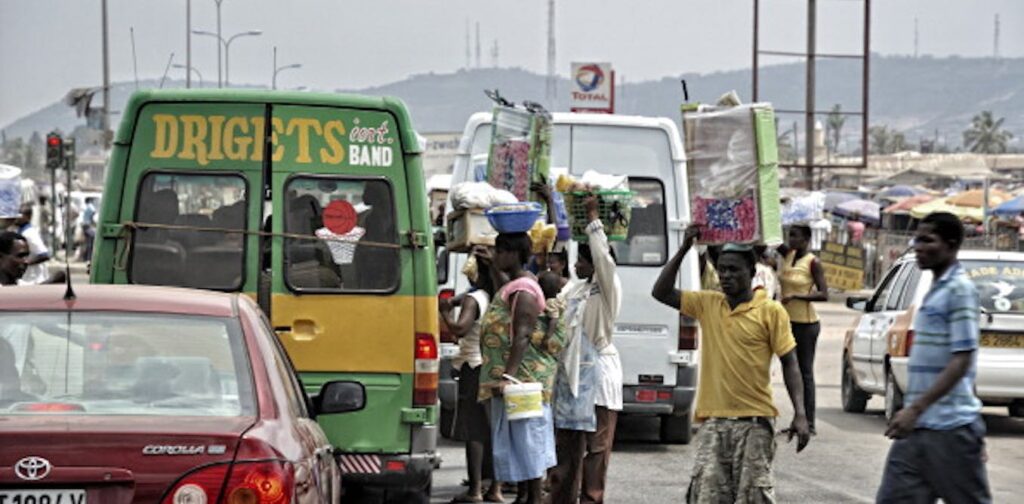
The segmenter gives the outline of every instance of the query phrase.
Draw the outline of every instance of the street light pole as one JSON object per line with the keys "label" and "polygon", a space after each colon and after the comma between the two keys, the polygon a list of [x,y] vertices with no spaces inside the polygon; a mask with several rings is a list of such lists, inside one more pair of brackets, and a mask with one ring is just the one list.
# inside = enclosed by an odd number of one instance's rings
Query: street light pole
{"label": "street light pole", "polygon": [[202,88],[203,86],[203,78],[201,73],[196,68],[185,65],[179,64],[173,64],[172,66],[177,69],[185,69],[188,76],[191,77],[191,73],[195,72],[198,78],[199,83],[199,87]]}
{"label": "street light pole", "polygon": [[111,138],[110,129],[110,82],[108,30],[108,15],[107,0],[102,0],[102,39],[103,61],[103,79],[104,105],[102,118],[103,144],[105,149],[110,149],[110,142]]}
{"label": "street light pole", "polygon": [[[226,41],[217,34],[203,30],[193,30],[193,34],[210,36],[216,38],[218,41],[219,54],[222,45],[224,50],[223,71],[223,81],[219,81],[219,86],[229,86],[229,51],[231,42],[239,37],[246,36],[257,36],[262,34],[262,30],[252,30],[235,34]],[[220,63],[218,63],[218,78],[222,77]]]}
{"label": "street light pole", "polygon": [[[219,41],[223,43],[223,39],[221,35],[221,5],[223,0],[214,0],[216,5],[217,17],[217,31],[216,35]],[[221,47],[218,43],[218,88],[223,87],[222,83],[221,64]]]}
{"label": "street light pole", "polygon": [[224,60],[224,87],[230,87],[229,82],[229,65],[230,45],[236,38],[244,36],[258,36],[262,34],[261,30],[253,30],[236,34],[229,38],[224,44],[224,51],[225,55]]}
{"label": "street light pole", "polygon": [[273,55],[274,53],[274,70],[272,78],[272,89],[276,89],[276,78],[278,73],[285,70],[292,69],[297,69],[302,67],[302,65],[298,63],[286,65],[279,67],[277,65],[277,48],[275,45]]}
{"label": "street light pole", "polygon": [[[191,0],[186,0],[186,63],[187,67],[191,68]],[[186,71],[186,89],[191,88],[191,73]]]}

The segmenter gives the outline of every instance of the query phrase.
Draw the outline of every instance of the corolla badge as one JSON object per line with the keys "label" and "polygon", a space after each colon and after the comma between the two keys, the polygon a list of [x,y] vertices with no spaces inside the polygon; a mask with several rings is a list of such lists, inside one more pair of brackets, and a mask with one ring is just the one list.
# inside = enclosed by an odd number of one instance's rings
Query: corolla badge
{"label": "corolla badge", "polygon": [[50,462],[44,458],[33,456],[20,459],[14,464],[14,470],[16,475],[23,480],[34,481],[43,479],[50,473],[52,466]]}

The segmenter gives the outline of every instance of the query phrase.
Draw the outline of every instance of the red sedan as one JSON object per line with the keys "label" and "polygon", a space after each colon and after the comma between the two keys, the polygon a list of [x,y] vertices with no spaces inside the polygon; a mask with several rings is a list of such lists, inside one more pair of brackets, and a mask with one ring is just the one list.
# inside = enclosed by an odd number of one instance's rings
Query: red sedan
{"label": "red sedan", "polygon": [[365,404],[365,390],[355,382],[327,382],[315,402],[307,399],[289,360],[259,308],[246,296],[157,287],[83,285],[76,287],[76,297],[66,300],[64,286],[0,288],[0,504],[110,504],[135,502],[176,504],[337,502],[341,492],[339,472],[330,443],[314,419],[315,415],[360,410]]}

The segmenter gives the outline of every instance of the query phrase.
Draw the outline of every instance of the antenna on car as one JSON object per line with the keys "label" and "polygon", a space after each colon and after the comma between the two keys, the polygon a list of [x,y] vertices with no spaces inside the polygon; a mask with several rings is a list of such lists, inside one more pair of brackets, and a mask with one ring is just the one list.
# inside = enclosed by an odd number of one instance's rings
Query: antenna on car
{"label": "antenna on car", "polygon": [[68,260],[65,264],[65,283],[66,289],[63,298],[64,301],[72,301],[76,299],[76,296],[73,289],[72,284],[72,276],[70,270],[70,263]]}

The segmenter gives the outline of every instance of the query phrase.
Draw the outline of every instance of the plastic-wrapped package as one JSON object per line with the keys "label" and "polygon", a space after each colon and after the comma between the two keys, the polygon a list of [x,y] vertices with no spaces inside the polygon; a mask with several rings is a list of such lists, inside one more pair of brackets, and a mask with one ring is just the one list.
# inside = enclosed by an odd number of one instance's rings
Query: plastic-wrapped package
{"label": "plastic-wrapped package", "polygon": [[691,210],[694,222],[704,225],[699,242],[707,244],[734,243],[763,243],[771,245],[782,243],[781,214],[779,203],[777,150],[773,112],[769,104],[753,104],[726,108],[704,107],[683,110],[683,119],[687,157]]}
{"label": "plastic-wrapped package", "polygon": [[527,110],[503,106],[495,106],[492,124],[492,136],[487,168],[487,182],[496,188],[508,190],[522,202],[530,199],[530,184],[534,181],[547,181],[550,162],[551,137],[552,131],[550,115],[542,110]]}
{"label": "plastic-wrapped package", "polygon": [[483,209],[502,204],[513,204],[519,201],[514,195],[507,191],[495,188],[488,183],[480,182],[465,182],[454,185],[449,196],[454,210],[475,208]]}

